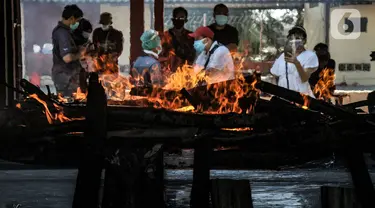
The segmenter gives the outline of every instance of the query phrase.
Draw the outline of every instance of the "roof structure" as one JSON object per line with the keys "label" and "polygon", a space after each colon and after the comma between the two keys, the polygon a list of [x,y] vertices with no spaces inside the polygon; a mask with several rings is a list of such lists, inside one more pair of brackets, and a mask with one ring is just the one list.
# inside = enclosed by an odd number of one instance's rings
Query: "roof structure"
{"label": "roof structure", "polygon": [[[358,1],[346,0],[165,0],[165,3],[172,3],[170,4],[179,3],[221,3],[228,4],[226,3],[245,4],[251,4],[255,3],[260,4],[271,4],[269,3],[276,4],[297,3],[301,4],[302,3],[320,3],[318,2],[325,3],[353,3],[358,4],[371,2],[375,2],[374,0],[370,1],[356,0]],[[130,1],[131,0],[22,0],[20,1],[27,2],[54,2],[75,3],[126,3]],[[152,2],[155,0],[143,0],[146,2]]]}
{"label": "roof structure", "polygon": [[[222,3],[226,4],[229,8],[233,9],[237,8],[260,9],[284,9],[303,8],[305,3],[331,3],[331,6],[336,6],[346,4],[370,4],[375,1],[375,0],[368,1],[360,0],[355,1],[349,0],[164,0],[164,8],[173,8],[181,6],[187,8],[212,8],[215,4]],[[50,3],[61,3],[63,4],[84,3],[115,4],[129,4],[131,0],[21,0],[21,2],[27,2]],[[144,0],[145,3],[153,3],[155,0]]]}

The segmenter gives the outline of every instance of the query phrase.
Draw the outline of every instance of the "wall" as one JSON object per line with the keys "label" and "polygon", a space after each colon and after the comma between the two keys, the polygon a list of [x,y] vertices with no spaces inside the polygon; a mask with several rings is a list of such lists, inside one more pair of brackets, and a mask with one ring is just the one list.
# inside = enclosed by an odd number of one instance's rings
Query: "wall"
{"label": "wall", "polygon": [[[340,8],[356,9],[360,11],[361,16],[369,18],[368,19],[367,33],[362,33],[358,39],[354,40],[338,40],[332,37],[330,33],[329,41],[329,45],[332,58],[336,60],[336,83],[339,83],[345,81],[349,84],[357,83],[361,85],[375,85],[375,62],[370,62],[370,54],[372,50],[375,50],[375,28],[371,27],[375,19],[375,5],[349,5],[347,6],[341,6]],[[342,72],[337,70],[340,63],[352,63],[357,64],[366,63],[370,63],[372,69],[368,72],[360,71]],[[331,8],[331,13],[335,8]]]}

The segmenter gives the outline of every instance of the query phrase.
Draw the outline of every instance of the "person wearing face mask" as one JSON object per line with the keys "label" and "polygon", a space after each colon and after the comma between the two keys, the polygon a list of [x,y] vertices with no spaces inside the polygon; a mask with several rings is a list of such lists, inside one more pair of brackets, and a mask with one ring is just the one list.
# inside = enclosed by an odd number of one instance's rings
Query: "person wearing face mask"
{"label": "person wearing face mask", "polygon": [[130,74],[131,75],[133,84],[140,86],[150,86],[154,85],[161,86],[163,85],[163,81],[160,62],[158,60],[162,49],[161,44],[161,40],[157,31],[151,29],[145,31],[140,38],[142,43],[143,52],[144,54],[136,59],[132,67]]}
{"label": "person wearing face mask", "polygon": [[[309,81],[310,85],[313,91],[320,78],[321,80],[320,73],[325,69],[327,69],[332,70],[333,74],[335,71],[335,67],[336,65],[335,60],[331,59],[330,54],[328,50],[328,46],[326,44],[322,43],[318,43],[314,48],[314,50],[318,58],[319,62],[319,66],[317,70],[313,73],[311,75]],[[332,87],[330,90],[332,94],[335,89],[335,87]]]}
{"label": "person wearing face mask", "polygon": [[[93,30],[92,24],[91,24],[87,19],[83,18],[80,19],[78,28],[73,31],[72,32],[74,41],[77,47],[81,50],[85,51],[86,52],[85,56],[86,55],[91,52],[93,48],[92,45],[89,40],[91,34]],[[88,66],[88,61],[84,58],[82,59],[81,60],[81,64],[82,68],[80,72],[80,89],[82,93],[86,92],[87,86],[87,82],[88,72],[87,74]]]}
{"label": "person wearing face mask", "polygon": [[75,43],[71,32],[78,28],[80,19],[83,17],[83,13],[81,9],[76,5],[66,5],[62,13],[62,20],[58,22],[58,24],[53,30],[52,35],[53,51],[52,49],[53,57],[52,78],[54,82],[57,92],[65,96],[71,96],[77,89],[79,85],[79,74],[81,69],[82,69],[80,61],[81,57],[81,52]]}
{"label": "person wearing face mask", "polygon": [[182,7],[178,7],[173,10],[173,15],[172,20],[173,24],[173,28],[169,29],[170,30],[165,31],[162,37],[162,45],[163,49],[160,55],[161,57],[165,57],[166,61],[162,64],[168,66],[169,66],[172,72],[176,71],[178,67],[180,67],[186,63],[192,65],[196,57],[195,52],[193,45],[195,40],[187,34],[193,33],[183,27],[187,21],[188,13],[186,9]]}
{"label": "person wearing face mask", "polygon": [[209,78],[208,83],[214,83],[234,79],[234,67],[233,60],[231,56],[230,52],[227,47],[214,40],[214,33],[210,28],[206,27],[199,27],[194,33],[188,34],[195,39],[194,47],[198,55],[199,54],[195,62],[194,69],[195,73],[199,73],[203,70],[208,77]]}
{"label": "person wearing face mask", "polygon": [[[105,62],[114,62],[115,68],[108,69],[113,73],[118,73],[118,57],[122,54],[123,48],[123,44],[124,40],[122,32],[112,27],[112,17],[111,13],[105,12],[100,15],[100,19],[99,24],[103,25],[93,31],[92,41],[96,50],[98,53],[98,57],[102,57],[103,55],[107,58]],[[103,69],[107,71],[104,66]],[[103,57],[99,61],[103,60]],[[104,65],[106,63],[101,63]]]}
{"label": "person wearing face mask", "polygon": [[78,28],[72,32],[73,34],[73,38],[77,47],[81,47],[86,45],[89,41],[89,38],[93,30],[92,24],[86,19],[84,18],[82,18],[79,22]]}
{"label": "person wearing face mask", "polygon": [[214,33],[214,40],[228,47],[230,51],[237,51],[237,47],[239,43],[239,37],[238,30],[234,27],[228,24],[227,25],[228,21],[229,10],[227,6],[223,4],[219,4],[214,7],[214,9],[213,13],[214,17],[215,23],[214,23],[209,26],[208,26]]}
{"label": "person wearing face mask", "polygon": [[287,38],[288,40],[283,53],[278,57],[274,63],[270,71],[272,75],[276,76],[278,80],[278,85],[285,88],[292,90],[314,97],[314,95],[310,87],[309,82],[310,75],[318,68],[319,64],[318,58],[314,51],[306,50],[304,46],[306,43],[307,36],[306,32],[304,28],[300,26],[296,26],[289,30]]}

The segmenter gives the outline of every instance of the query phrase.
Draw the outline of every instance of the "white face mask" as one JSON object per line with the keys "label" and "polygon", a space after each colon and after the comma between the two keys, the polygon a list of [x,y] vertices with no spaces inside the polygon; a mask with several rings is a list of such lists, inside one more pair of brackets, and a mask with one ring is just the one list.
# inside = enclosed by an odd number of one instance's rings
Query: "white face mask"
{"label": "white face mask", "polygon": [[82,33],[82,34],[84,38],[88,39],[89,38],[91,33],[85,32]]}
{"label": "white face mask", "polygon": [[111,25],[102,25],[102,29],[106,31],[107,30],[109,30],[110,26]]}

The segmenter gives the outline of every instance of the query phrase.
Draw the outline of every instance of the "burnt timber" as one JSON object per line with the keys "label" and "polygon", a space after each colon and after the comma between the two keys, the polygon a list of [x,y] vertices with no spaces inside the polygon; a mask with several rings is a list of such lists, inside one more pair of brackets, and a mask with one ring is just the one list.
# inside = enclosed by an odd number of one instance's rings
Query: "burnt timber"
{"label": "burnt timber", "polygon": [[[193,188],[192,197],[192,207],[197,206],[197,200],[205,199],[209,190],[208,173],[215,166],[231,168],[239,168],[230,161],[243,159],[243,155],[249,155],[262,161],[251,165],[256,168],[263,163],[262,158],[266,152],[273,156],[275,161],[261,168],[276,168],[281,165],[288,165],[326,157],[334,152],[342,156],[346,161],[351,172],[356,192],[364,207],[374,207],[371,198],[374,194],[371,180],[368,175],[362,155],[363,152],[373,152],[375,128],[373,115],[359,115],[350,107],[335,106],[268,83],[259,81],[256,87],[263,92],[275,95],[270,101],[260,100],[256,102],[255,112],[251,114],[239,114],[209,115],[200,113],[184,112],[177,112],[160,109],[118,106],[111,106],[105,107],[107,124],[95,127],[105,129],[105,138],[101,146],[104,152],[102,156],[105,160],[109,160],[115,152],[129,146],[140,148],[144,146],[151,147],[158,144],[164,144],[164,150],[180,148],[198,148],[195,157],[199,162],[194,164],[194,176],[195,184],[202,184],[201,188]],[[87,145],[87,141],[80,136],[71,135],[72,132],[87,132],[88,119],[72,121],[60,124],[51,124],[36,121],[42,119],[46,120],[41,104],[27,98],[20,106],[29,106],[28,110],[13,108],[3,111],[2,115],[3,123],[1,130],[6,137],[1,139],[1,157],[8,160],[26,162],[22,159],[28,156],[35,157],[28,163],[37,163],[38,159],[48,156],[51,147],[59,149],[64,148],[71,150],[76,149],[75,159],[81,157],[81,151]],[[60,104],[42,94],[35,88],[27,83],[23,85],[26,94],[37,94],[39,98],[45,101],[51,112],[59,111],[55,106]],[[82,109],[89,109],[89,106],[69,106],[59,105],[67,115],[83,116]],[[231,132],[222,128],[249,127],[251,131]],[[209,153],[211,148],[230,147],[230,150]],[[304,105],[307,99],[310,109],[303,109],[297,105]],[[66,160],[67,156],[63,154],[54,159],[61,160]],[[218,162],[218,158],[227,158],[227,160]],[[293,159],[285,161],[280,161],[288,157]],[[24,151],[33,148],[34,152]],[[42,163],[51,164],[50,162],[43,161]],[[199,100],[194,94],[189,94]],[[55,147],[63,143],[62,147]]]}

